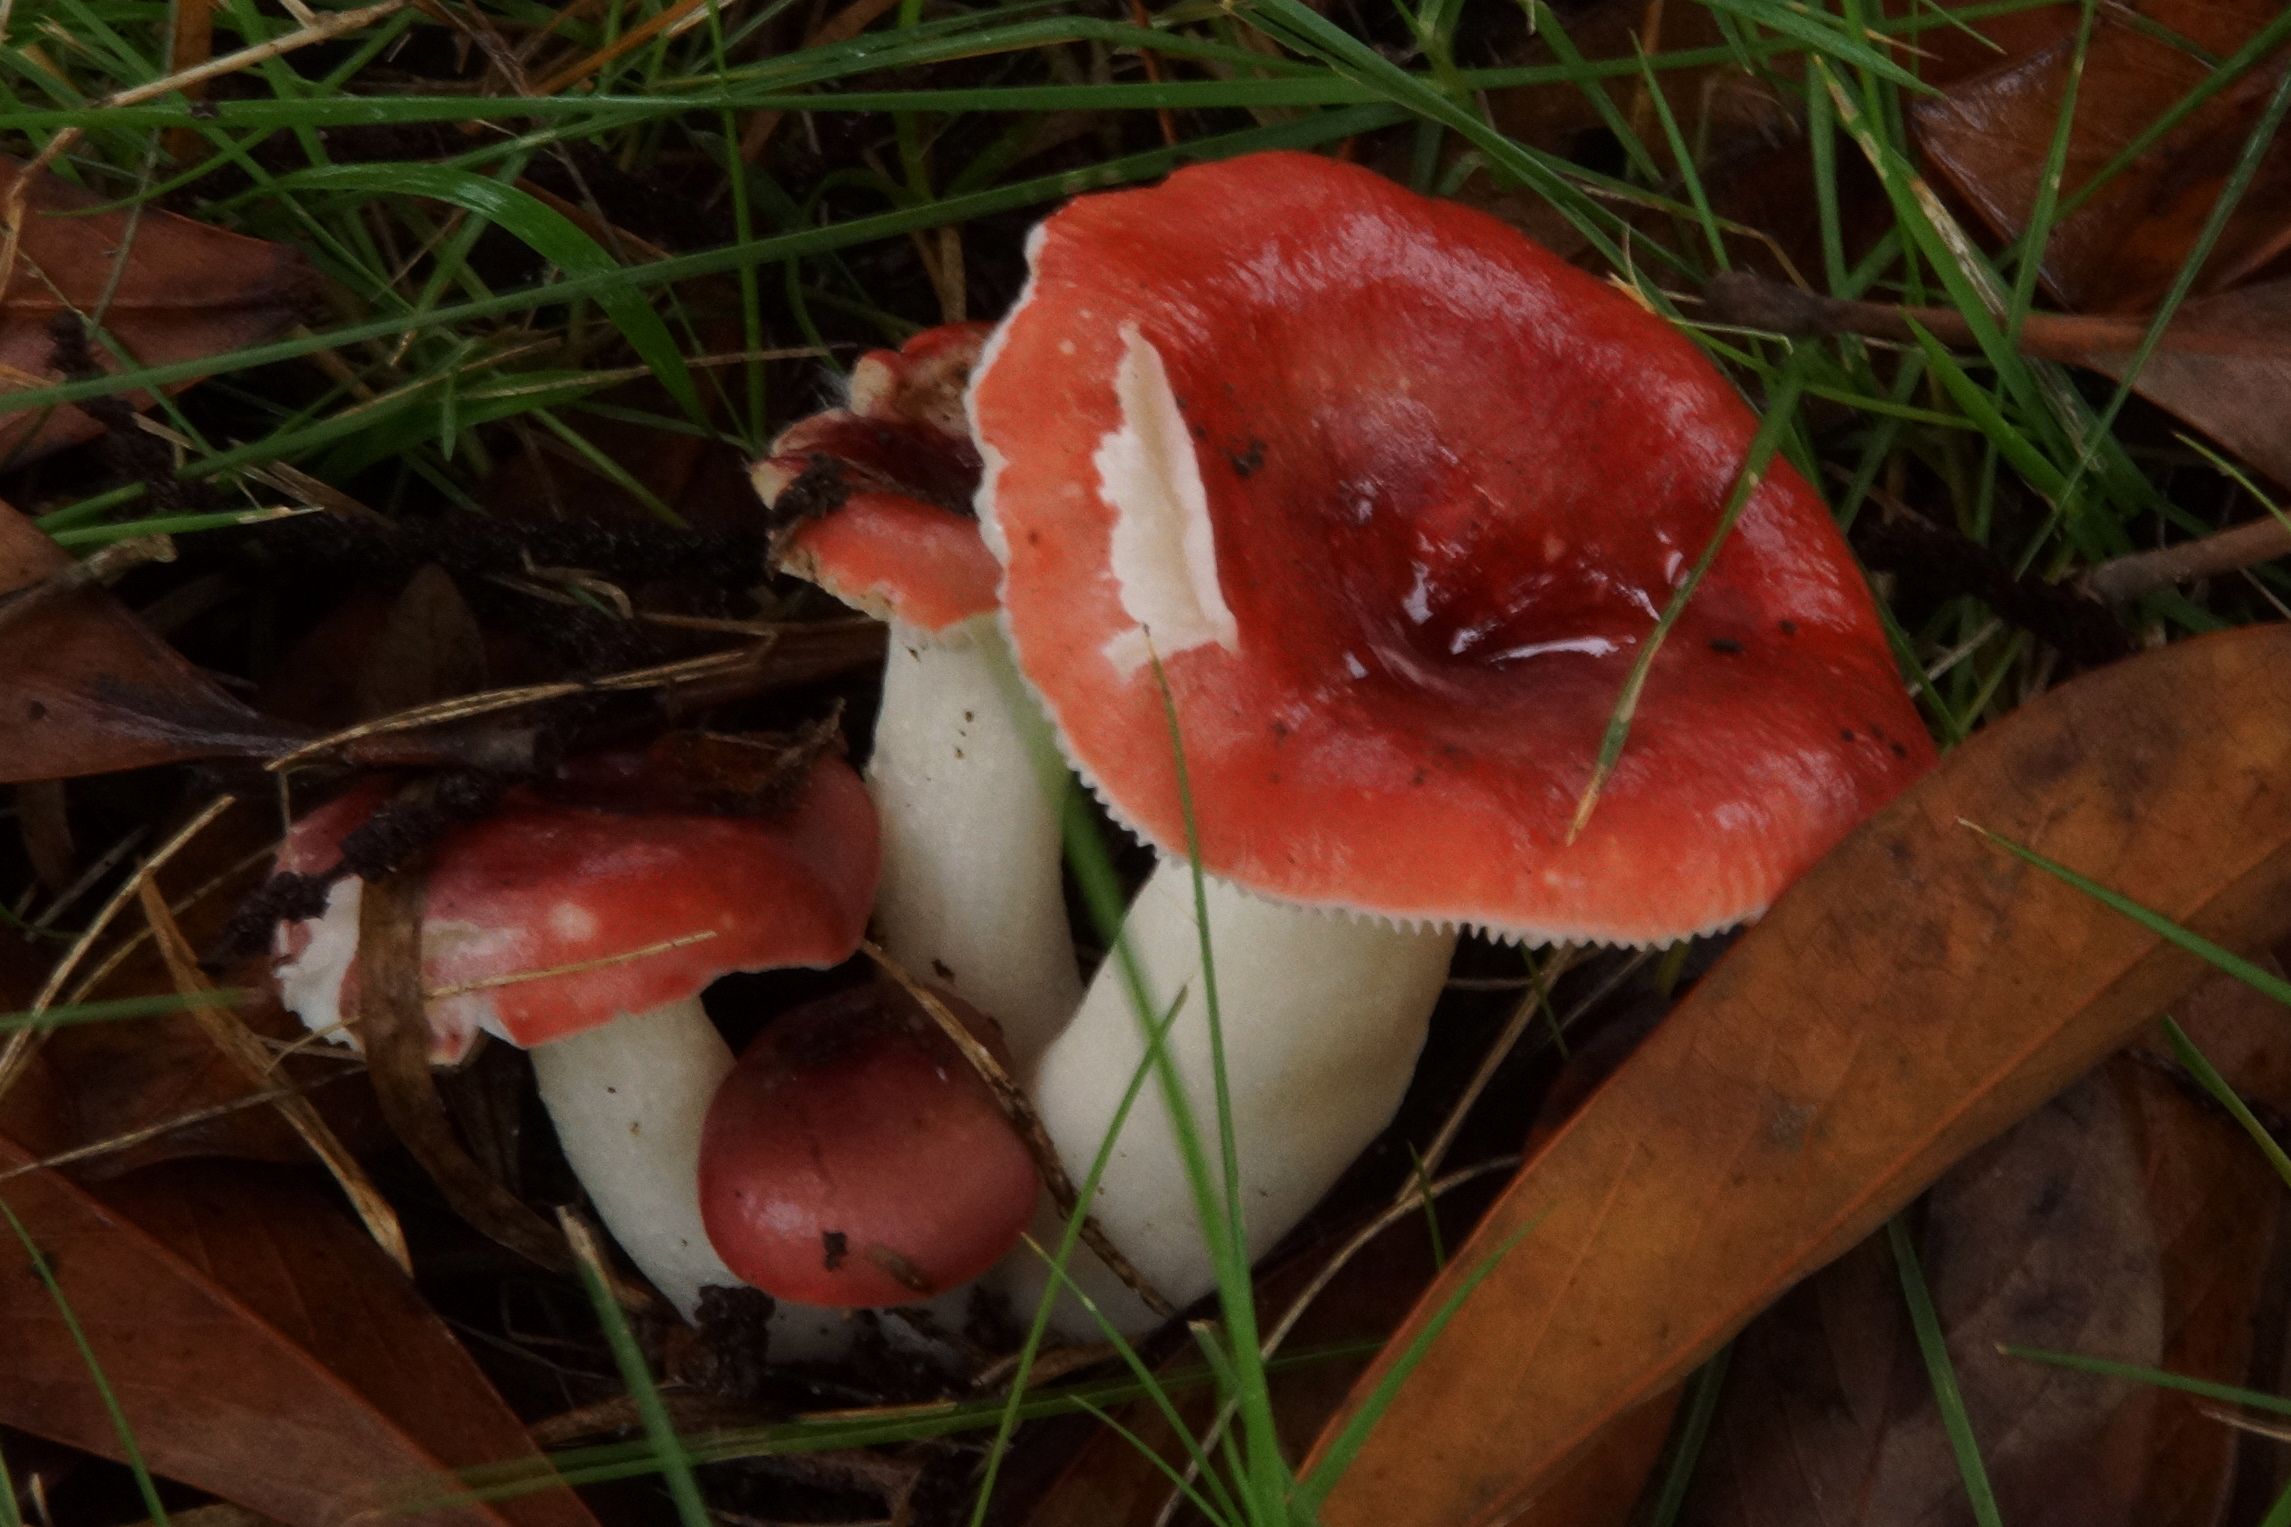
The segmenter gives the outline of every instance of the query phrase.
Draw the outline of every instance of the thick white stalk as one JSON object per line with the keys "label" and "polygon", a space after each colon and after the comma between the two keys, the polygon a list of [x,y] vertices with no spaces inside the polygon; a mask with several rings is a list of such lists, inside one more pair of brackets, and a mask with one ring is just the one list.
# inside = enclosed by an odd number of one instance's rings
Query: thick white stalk
{"label": "thick white stalk", "polygon": [[531,1055],[540,1095],[554,1122],[561,1147],[611,1237],[663,1295],[689,1320],[703,1286],[741,1284],[713,1250],[702,1224],[696,1184],[701,1128],[713,1093],[734,1064],[732,1054],[695,997],[616,1020],[533,1049]]}
{"label": "thick white stalk", "polygon": [[882,874],[875,915],[885,950],[917,979],[945,985],[998,1021],[1021,1068],[1031,1061],[1069,1019],[1081,994],[1063,894],[1059,801],[1040,775],[1023,719],[1013,707],[1027,702],[1007,680],[999,633],[991,615],[934,634],[894,622],[868,779],[882,825]]}
{"label": "thick white stalk", "polygon": [[[1265,901],[1211,878],[1207,899],[1247,1247],[1252,1261],[1296,1224],[1390,1120],[1410,1080],[1454,951],[1453,933],[1405,931],[1335,913]],[[1214,1263],[1198,1222],[1174,1123],[1158,1083],[1149,1078],[1119,1138],[1098,1192],[1093,1212],[1111,1240],[1156,1288],[1182,1306],[1214,1286]],[[1145,1050],[1144,1034],[1118,959],[1108,957],[1069,1026],[1042,1056],[1033,1085],[1034,1103],[1069,1170],[1079,1181],[1097,1151]],[[1221,1182],[1214,1074],[1191,871],[1180,861],[1164,861],[1133,901],[1123,929],[1153,1001],[1167,1006],[1183,997],[1167,1040],[1216,1183]],[[1120,1328],[1132,1333],[1153,1323],[1151,1315],[1092,1260],[1071,1272]],[[1045,1274],[1030,1258],[1007,1263],[1019,1298],[1039,1297]],[[1090,1330],[1071,1304],[1059,1324],[1078,1336]]]}

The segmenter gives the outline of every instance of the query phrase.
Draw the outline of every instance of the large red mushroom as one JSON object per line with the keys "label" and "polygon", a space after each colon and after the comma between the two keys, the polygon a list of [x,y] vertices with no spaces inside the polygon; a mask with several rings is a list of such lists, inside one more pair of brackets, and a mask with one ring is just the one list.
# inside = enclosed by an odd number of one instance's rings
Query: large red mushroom
{"label": "large red mushroom", "polygon": [[[1651,667],[1626,747],[1580,835],[1569,834],[1627,675],[1688,570],[1718,533],[1757,423],[1725,378],[1672,326],[1493,219],[1322,158],[1274,153],[1180,171],[1159,187],[1083,197],[1035,231],[1028,287],[979,362],[968,403],[986,474],[980,502],[1015,654],[1077,769],[1119,819],[1170,857],[1137,897],[1125,931],[1156,1001],[1182,1000],[1171,1049],[1199,1119],[1210,1119],[1210,1064],[1173,709],[1198,824],[1251,1246],[1277,1239],[1388,1119],[1406,1083],[1460,926],[1525,941],[1659,943],[1741,922],[1928,764],[1933,751],[1895,670],[1869,593],[1819,497],[1784,463],[1769,469]],[[1114,1241],[1172,1298],[1198,1295],[1211,1279],[1167,1111],[1149,1089],[1113,1157],[1094,1211]],[[1069,1162],[1091,1157],[1142,1054],[1139,1017],[1111,960],[1035,1075],[1036,1106]]]}
{"label": "large red mushroom", "polygon": [[[874,810],[856,773],[839,756],[812,760],[778,811],[728,816],[606,810],[513,791],[497,811],[444,837],[426,868],[422,968],[435,1065],[456,1064],[484,1032],[531,1051],[537,1084],[567,1157],[609,1232],[656,1287],[689,1317],[704,1285],[737,1283],[708,1245],[695,1184],[702,1117],[733,1058],[700,1003],[701,991],[725,972],[832,966],[851,956],[863,936],[879,863]],[[347,875],[335,881],[319,918],[280,926],[275,974],[285,1003],[313,1031],[352,1038],[360,994],[356,964],[362,881]],[[344,838],[380,806],[388,791],[377,781],[356,789],[296,822],[277,859],[280,872],[321,875],[335,871]]]}

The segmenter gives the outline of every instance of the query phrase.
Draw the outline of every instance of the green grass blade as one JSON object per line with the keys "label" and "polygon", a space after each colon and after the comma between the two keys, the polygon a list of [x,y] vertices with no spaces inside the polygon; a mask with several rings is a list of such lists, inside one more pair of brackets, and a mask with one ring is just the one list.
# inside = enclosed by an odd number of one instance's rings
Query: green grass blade
{"label": "green grass blade", "polygon": [[252,1001],[253,991],[241,988],[225,988],[186,995],[175,993],[102,1000],[54,1007],[38,1011],[29,1010],[0,1015],[0,1033],[31,1028],[50,1028],[73,1024],[122,1021],[185,1012],[198,1007],[233,1007]]}
{"label": "green grass blade", "polygon": [[1803,382],[1804,360],[1795,352],[1780,379],[1767,413],[1754,436],[1733,489],[1722,510],[1717,527],[1645,640],[1627,675],[1604,734],[1590,780],[1582,794],[1568,835],[1571,841],[1590,820],[1603,786],[1623,752],[1635,712],[1654,660],[1755,493],[1791,425]]}
{"label": "green grass blade", "polygon": [[1317,1467],[1298,1485],[1293,1501],[1307,1519],[1312,1518],[1366,1443],[1375,1426],[1396,1400],[1401,1388],[1460,1309],[1505,1257],[1537,1227],[1534,1222],[1521,1228],[1488,1252],[1433,1314],[1423,1331],[1412,1341],[1333,1440]]}
{"label": "green grass blade", "polygon": [[1689,1383],[1687,1395],[1662,1465],[1659,1487],[1647,1507],[1642,1527],[1672,1527],[1683,1507],[1720,1400],[1733,1348],[1731,1343],[1696,1371]]}
{"label": "green grass blade", "polygon": [[2069,885],[2216,968],[2248,984],[2274,1000],[2291,1006],[2291,983],[2086,876],[1962,817],[1959,823],[1994,844]]}
{"label": "green grass blade", "polygon": [[1406,114],[1394,106],[1366,106],[1321,113],[1306,118],[1122,156],[1082,170],[1062,171],[968,195],[764,239],[742,246],[722,246],[639,266],[623,267],[437,309],[416,319],[400,316],[380,318],[232,352],[226,356],[123,369],[105,376],[0,393],[0,416],[64,403],[172,385],[232,370],[284,361],[363,342],[473,324],[620,288],[645,288],[794,260],[1053,201],[1083,192],[1160,176],[1181,163],[1286,147],[1303,147],[1392,125]]}
{"label": "green grass blade", "polygon": [[636,289],[616,280],[630,270],[564,215],[526,192],[488,177],[434,165],[394,163],[326,166],[281,176],[272,189],[285,194],[300,190],[341,191],[372,195],[413,195],[448,202],[505,230],[571,277],[589,278],[594,287],[589,294],[661,383],[697,423],[707,416],[681,351],[659,315]]}
{"label": "green grass blade", "polygon": [[2244,1129],[2287,1187],[2291,1187],[2291,1157],[2233,1087],[2174,1020],[2167,1016],[2162,1020],[2165,1032],[2179,1062],[2220,1106]]}
{"label": "green grass blade", "polygon": [[1915,93],[1933,95],[1938,91],[1838,24],[1836,17],[1776,0],[1702,0],[1712,11],[1730,14],[1763,26],[1800,44],[1815,55],[1849,66]]}
{"label": "green grass blade", "polygon": [[2003,1527],[2002,1520],[1968,1417],[1940,1323],[1914,1247],[1899,1215],[1887,1223],[1888,1242],[1896,1264],[1916,1339],[1927,1370],[1929,1382],[1978,1527]]}
{"label": "green grass blade", "polygon": [[31,1268],[47,1292],[78,1351],[105,1408],[121,1448],[121,1456],[134,1477],[139,1495],[152,1522],[166,1527],[169,1520],[153,1478],[146,1465],[133,1430],[79,1320],[56,1279],[51,1265],[11,1206],[0,1199],[0,1212],[21,1244]]}
{"label": "green grass blade", "polygon": [[652,1460],[668,1489],[683,1527],[713,1527],[713,1519],[701,1495],[693,1469],[693,1457],[668,1415],[657,1386],[623,1312],[604,1281],[593,1238],[585,1226],[565,1216],[568,1239],[589,1254],[575,1256],[585,1291],[596,1311],[599,1324],[642,1425]]}
{"label": "green grass blade", "polygon": [[[1197,1211],[1216,1263],[1222,1311],[1236,1350],[1236,1398],[1240,1401],[1251,1483],[1259,1492],[1284,1493],[1288,1485],[1261,1359],[1244,1223],[1244,1191],[1235,1132],[1205,877],[1201,865],[1197,812],[1177,708],[1158,654],[1152,664],[1173,757],[1202,962],[1203,997],[1210,1044],[1221,1194],[1207,1193],[1207,1163],[1202,1161],[1195,1192]],[[1180,1113],[1173,1103],[1179,1135],[1191,1157],[1200,1153],[1189,1111]],[[1173,1067],[1164,1067],[1165,1090],[1182,1097]]]}
{"label": "green grass blade", "polygon": [[2229,1384],[2179,1374],[2117,1360],[2004,1344],[1998,1349],[2005,1355],[2100,1377],[2125,1380],[2276,1415],[2291,1416],[2291,1399]]}

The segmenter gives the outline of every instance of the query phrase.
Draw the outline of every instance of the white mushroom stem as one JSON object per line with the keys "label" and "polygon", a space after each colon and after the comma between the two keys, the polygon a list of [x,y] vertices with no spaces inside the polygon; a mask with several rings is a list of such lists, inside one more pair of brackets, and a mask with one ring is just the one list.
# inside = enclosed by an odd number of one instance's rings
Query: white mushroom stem
{"label": "white mushroom stem", "polygon": [[741,1284],[713,1250],[702,1225],[697,1188],[699,1142],[708,1103],[733,1064],[733,1056],[696,997],[625,1016],[530,1051],[540,1095],[554,1123],[561,1147],[606,1229],[634,1264],[687,1319],[693,1318],[702,1286]]}
{"label": "white mushroom stem", "polygon": [[[1297,1223],[1389,1121],[1407,1087],[1454,950],[1452,931],[1407,931],[1333,912],[1266,901],[1211,878],[1206,895],[1246,1243],[1252,1261]],[[1092,1208],[1099,1225],[1148,1282],[1175,1303],[1185,1305],[1214,1286],[1214,1266],[1163,1090],[1150,1075],[1119,1136]],[[1083,1179],[1146,1052],[1145,1034],[1120,959],[1108,957],[1069,1025],[1043,1055],[1033,1084],[1034,1104],[1070,1172]],[[1153,1002],[1179,1005],[1166,1040],[1216,1186],[1221,1191],[1213,1056],[1190,866],[1166,859],[1139,892],[1126,917],[1123,934]],[[1069,1271],[1126,1334],[1149,1328],[1155,1318],[1093,1261]],[[1039,1265],[1014,1262],[1012,1283],[1038,1296],[1046,1275]],[[1079,1307],[1069,1304],[1059,1324],[1076,1336],[1093,1331]]]}
{"label": "white mushroom stem", "polygon": [[882,875],[875,916],[885,951],[917,979],[943,984],[996,1020],[1021,1068],[1031,1061],[1067,1021],[1082,996],[1064,902],[1058,792],[1042,777],[1019,706],[1029,703],[1003,671],[1008,663],[992,616],[980,616],[938,633],[894,622],[868,780],[878,808],[882,834]]}

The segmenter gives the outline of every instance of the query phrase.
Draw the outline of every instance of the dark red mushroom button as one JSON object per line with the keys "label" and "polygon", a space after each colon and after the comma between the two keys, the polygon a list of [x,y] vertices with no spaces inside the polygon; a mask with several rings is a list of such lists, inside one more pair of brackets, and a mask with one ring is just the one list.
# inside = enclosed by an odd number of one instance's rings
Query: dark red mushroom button
{"label": "dark red mushroom button", "polygon": [[[961,1285],[985,1272],[1017,1243],[1036,1202],[1034,1161],[986,1085],[910,994],[882,982],[789,1013],[768,1026],[721,1086],[708,1113],[700,1151],[702,1217],[718,1254],[742,1279],[778,1298],[813,1305],[875,1308],[910,1303]],[[976,1033],[991,1034],[992,1024],[954,999],[941,997]]]}

